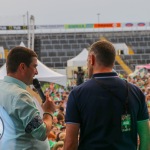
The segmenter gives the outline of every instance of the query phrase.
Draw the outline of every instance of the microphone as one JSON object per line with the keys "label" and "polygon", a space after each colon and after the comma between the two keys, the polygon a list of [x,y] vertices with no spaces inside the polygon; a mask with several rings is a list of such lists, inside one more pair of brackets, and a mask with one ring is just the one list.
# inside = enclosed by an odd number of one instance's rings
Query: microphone
{"label": "microphone", "polygon": [[41,88],[40,81],[39,83],[38,79],[34,78],[36,79],[33,79],[33,86],[35,87],[39,94],[41,98],[43,103],[45,102],[46,98]]}

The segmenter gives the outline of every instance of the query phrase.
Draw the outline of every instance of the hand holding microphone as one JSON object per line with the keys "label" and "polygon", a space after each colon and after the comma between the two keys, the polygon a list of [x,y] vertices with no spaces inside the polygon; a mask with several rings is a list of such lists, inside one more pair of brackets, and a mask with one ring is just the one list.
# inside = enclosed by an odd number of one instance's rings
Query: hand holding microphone
{"label": "hand holding microphone", "polygon": [[55,110],[56,109],[55,106],[54,102],[52,101],[48,94],[45,96],[41,88],[40,81],[39,83],[38,79],[34,78],[36,79],[33,79],[33,84],[34,86],[38,92],[42,100],[43,105],[42,106],[42,107],[44,111],[44,112],[48,112],[53,113]]}
{"label": "hand holding microphone", "polygon": [[40,81],[39,83],[38,79],[34,78],[36,79],[33,79],[33,86],[35,87],[39,94],[41,98],[43,103],[45,102],[46,98],[41,88]]}
{"label": "hand holding microphone", "polygon": [[42,107],[45,113],[46,112],[54,113],[56,109],[56,106],[52,99],[50,98],[48,94],[46,96],[46,100],[42,105]]}

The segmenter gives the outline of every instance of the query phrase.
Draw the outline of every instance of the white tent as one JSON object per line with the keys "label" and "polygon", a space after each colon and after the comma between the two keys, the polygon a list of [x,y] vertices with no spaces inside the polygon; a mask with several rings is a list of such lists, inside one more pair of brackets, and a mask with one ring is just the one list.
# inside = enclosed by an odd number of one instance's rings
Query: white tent
{"label": "white tent", "polygon": [[26,47],[24,43],[22,41],[19,46],[21,46]]}
{"label": "white tent", "polygon": [[[60,85],[66,86],[66,76],[53,71],[54,70],[49,69],[48,67],[43,64],[38,60],[38,65],[37,67],[38,73],[39,74],[34,77],[36,78],[40,81],[50,82],[59,84]],[[0,79],[1,79],[5,78],[3,77],[6,76],[6,64],[4,64],[0,69]]]}
{"label": "white tent", "polygon": [[[39,74],[34,77],[36,78],[40,81],[50,82],[59,84],[60,85],[66,86],[66,76],[53,71],[53,70],[50,69],[38,60],[38,65],[37,67],[38,73]],[[6,64],[4,64],[0,69],[0,79],[1,79],[5,78],[3,77],[6,76]]]}
{"label": "white tent", "polygon": [[[66,86],[67,79],[65,75],[60,74],[52,70],[46,66],[38,60],[38,65],[37,67],[38,73],[39,74],[34,77],[36,78],[40,81],[50,82],[60,84],[58,85]],[[6,64],[4,64],[0,69],[0,79],[1,79],[5,78],[3,77],[6,76]],[[22,41],[20,45],[21,46],[25,47],[24,43]]]}
{"label": "white tent", "polygon": [[87,59],[88,53],[87,49],[84,48],[77,56],[67,61],[67,66],[70,67],[77,67],[86,66],[87,62]]}
{"label": "white tent", "polygon": [[66,86],[67,79],[65,75],[60,74],[52,70],[46,66],[38,60],[38,65],[37,67],[38,71],[38,75],[34,76],[40,81],[51,82],[56,83],[60,85]]}

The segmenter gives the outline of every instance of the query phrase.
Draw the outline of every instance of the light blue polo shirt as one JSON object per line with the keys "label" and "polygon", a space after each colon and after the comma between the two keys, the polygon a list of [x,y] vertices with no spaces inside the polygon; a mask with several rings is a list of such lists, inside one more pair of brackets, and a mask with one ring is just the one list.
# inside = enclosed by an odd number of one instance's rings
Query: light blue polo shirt
{"label": "light blue polo shirt", "polygon": [[[31,95],[26,90],[26,84],[25,84],[19,80],[16,79],[9,76],[4,76],[4,80],[0,81],[0,149],[3,150],[11,149],[12,150],[50,150],[49,144],[47,139],[45,140],[44,140],[46,136],[46,127],[42,120],[40,116],[39,110],[36,107]],[[31,128],[30,133],[26,132],[28,126],[28,132],[29,130],[29,124],[31,121],[32,123],[35,118],[39,118],[38,127],[36,128]],[[38,122],[34,122],[35,127],[37,123]]]}

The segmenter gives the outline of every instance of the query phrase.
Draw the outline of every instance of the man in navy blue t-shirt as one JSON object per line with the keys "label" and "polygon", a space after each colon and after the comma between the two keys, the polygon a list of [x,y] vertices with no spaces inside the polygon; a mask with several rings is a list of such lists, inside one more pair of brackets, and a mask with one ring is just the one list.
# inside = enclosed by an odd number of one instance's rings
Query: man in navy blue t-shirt
{"label": "man in navy blue t-shirt", "polygon": [[66,137],[64,146],[64,150],[130,150],[137,150],[137,137],[139,134],[140,141],[139,150],[150,150],[150,135],[149,118],[148,113],[147,106],[145,102],[145,97],[139,88],[132,84],[120,79],[116,73],[111,71],[114,65],[115,59],[115,49],[111,43],[106,41],[99,41],[91,45],[89,52],[88,58],[87,60],[89,80],[86,82],[74,88],[71,92],[68,100],[65,119],[66,123]]}

